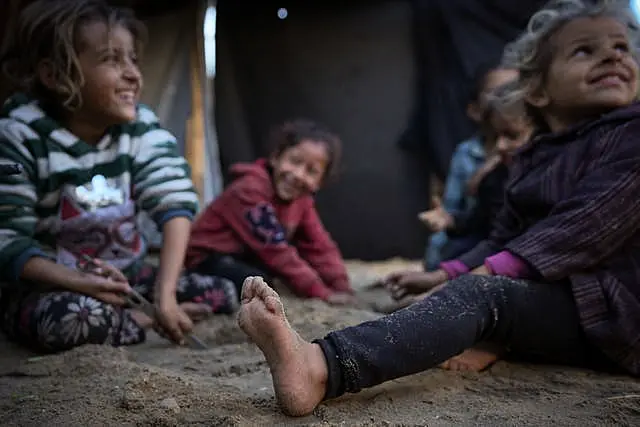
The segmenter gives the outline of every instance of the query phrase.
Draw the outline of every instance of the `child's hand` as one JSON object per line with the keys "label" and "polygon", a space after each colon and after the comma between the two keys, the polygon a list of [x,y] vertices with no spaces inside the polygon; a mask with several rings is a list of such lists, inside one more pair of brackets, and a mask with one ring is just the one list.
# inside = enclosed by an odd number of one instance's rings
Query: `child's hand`
{"label": "child's hand", "polygon": [[109,304],[117,305],[121,306],[126,304],[123,294],[131,293],[131,289],[127,279],[121,271],[114,267],[97,259],[92,261],[93,266],[86,269],[76,283],[72,283],[70,287],[71,290],[94,298]]}
{"label": "child's hand", "polygon": [[345,281],[338,281],[331,283],[330,287],[334,292],[345,293],[353,295],[354,291],[349,281],[347,280]]}
{"label": "child's hand", "polygon": [[470,272],[471,274],[478,275],[490,275],[490,273],[487,267],[483,265],[481,266],[476,268]]}
{"label": "child's hand", "polygon": [[349,293],[339,292],[334,292],[326,298],[326,302],[331,305],[344,306],[350,305],[354,305],[356,301],[355,296]]}
{"label": "child's hand", "polygon": [[106,278],[109,278],[115,281],[122,282],[128,282],[127,278],[119,269],[114,266],[99,259],[95,258],[91,258],[90,260],[86,261],[84,272],[87,273],[92,274]]}
{"label": "child's hand", "polygon": [[418,216],[419,220],[424,224],[433,232],[438,232],[443,231],[453,226],[453,219],[449,213],[440,206],[433,209],[427,211],[421,212]]}
{"label": "child's hand", "polygon": [[184,337],[190,333],[193,328],[193,323],[189,317],[179,305],[175,299],[164,300],[156,304],[156,320],[157,324],[155,328],[161,335],[165,335],[171,340],[180,345],[184,345]]}
{"label": "child's hand", "polygon": [[406,296],[412,294],[421,294],[426,292],[447,281],[448,277],[447,273],[443,270],[438,270],[433,272],[413,271],[406,271],[394,273],[388,276],[385,280],[385,286],[391,294],[392,298],[396,300],[400,300]]}

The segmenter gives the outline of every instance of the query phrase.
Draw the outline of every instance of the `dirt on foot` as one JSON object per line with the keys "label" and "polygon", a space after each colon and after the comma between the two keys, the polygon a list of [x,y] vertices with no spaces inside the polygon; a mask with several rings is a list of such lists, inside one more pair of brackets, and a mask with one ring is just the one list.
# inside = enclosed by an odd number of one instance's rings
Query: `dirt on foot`
{"label": "dirt on foot", "polygon": [[[6,342],[0,342],[0,426],[251,426],[255,425],[354,426],[551,426],[640,426],[640,382],[630,377],[608,375],[564,367],[527,365],[499,362],[487,371],[478,374],[449,372],[437,369],[376,387],[356,395],[351,395],[320,405],[311,416],[293,419],[283,415],[275,403],[269,371],[261,354],[239,329],[233,316],[218,316],[197,326],[196,334],[209,345],[209,350],[200,351],[174,347],[151,332],[149,342],[139,346],[117,349],[101,346],[86,346],[60,355],[37,357]],[[378,315],[369,310],[334,308],[321,303],[284,297],[285,310],[293,326],[306,339],[321,337],[328,331],[372,319]],[[387,271],[401,266],[398,261],[387,268],[360,263],[352,264],[350,268],[365,309],[371,303],[384,303],[389,298],[382,289],[368,289],[366,285]]]}

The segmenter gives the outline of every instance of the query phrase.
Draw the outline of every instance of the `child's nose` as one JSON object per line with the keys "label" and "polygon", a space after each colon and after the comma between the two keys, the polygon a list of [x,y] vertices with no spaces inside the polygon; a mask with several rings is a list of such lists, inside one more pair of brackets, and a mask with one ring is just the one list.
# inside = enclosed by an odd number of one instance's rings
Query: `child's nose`
{"label": "child's nose", "polygon": [[305,168],[301,166],[298,166],[292,171],[295,178],[299,180],[303,180],[306,174],[305,173]]}
{"label": "child's nose", "polygon": [[140,81],[142,77],[141,73],[139,69],[136,64],[130,63],[124,70],[124,77],[129,80],[133,81],[138,82]]}
{"label": "child's nose", "polygon": [[610,46],[603,49],[602,58],[603,61],[619,61],[623,56],[623,52],[615,46]]}
{"label": "child's nose", "polygon": [[499,137],[496,142],[496,148],[499,152],[503,152],[507,151],[509,143],[508,145],[508,143],[504,137]]}

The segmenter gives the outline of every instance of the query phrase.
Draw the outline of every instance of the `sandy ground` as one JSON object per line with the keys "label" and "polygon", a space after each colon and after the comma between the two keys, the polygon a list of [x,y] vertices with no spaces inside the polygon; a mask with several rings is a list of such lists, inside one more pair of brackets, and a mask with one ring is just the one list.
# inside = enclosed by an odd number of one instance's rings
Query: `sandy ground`
{"label": "sandy ground", "polygon": [[[198,326],[197,334],[210,345],[210,350],[200,351],[172,347],[153,334],[145,345],[123,349],[89,346],[56,356],[35,357],[5,342],[0,343],[0,426],[249,426],[253,425],[358,426],[605,426],[609,425],[640,426],[640,382],[627,377],[617,377],[561,367],[544,367],[500,362],[487,372],[480,374],[459,374],[435,370],[373,388],[357,395],[350,395],[322,405],[310,416],[298,419],[288,418],[281,414],[274,400],[269,373],[262,356],[237,328],[234,318],[221,316]],[[294,326],[307,338],[318,337],[330,330],[374,318],[375,314],[366,310],[337,310],[321,303],[287,298],[284,304]],[[385,272],[406,265],[402,260],[382,265],[351,263],[350,270],[364,300],[369,303],[389,299],[382,291],[366,289],[364,285]]]}

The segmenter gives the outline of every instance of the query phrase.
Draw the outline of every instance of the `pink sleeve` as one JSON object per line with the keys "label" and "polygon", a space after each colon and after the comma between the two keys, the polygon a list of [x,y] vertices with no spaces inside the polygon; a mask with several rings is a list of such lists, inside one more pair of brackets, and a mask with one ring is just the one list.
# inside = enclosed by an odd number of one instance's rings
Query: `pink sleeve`
{"label": "pink sleeve", "polygon": [[459,260],[453,260],[449,261],[445,261],[440,264],[440,268],[446,272],[450,280],[458,277],[469,272],[469,268]]}
{"label": "pink sleeve", "polygon": [[520,258],[508,251],[503,251],[485,259],[485,267],[489,270],[490,274],[495,275],[505,276],[513,278],[525,278],[530,277],[531,271],[528,265]]}

